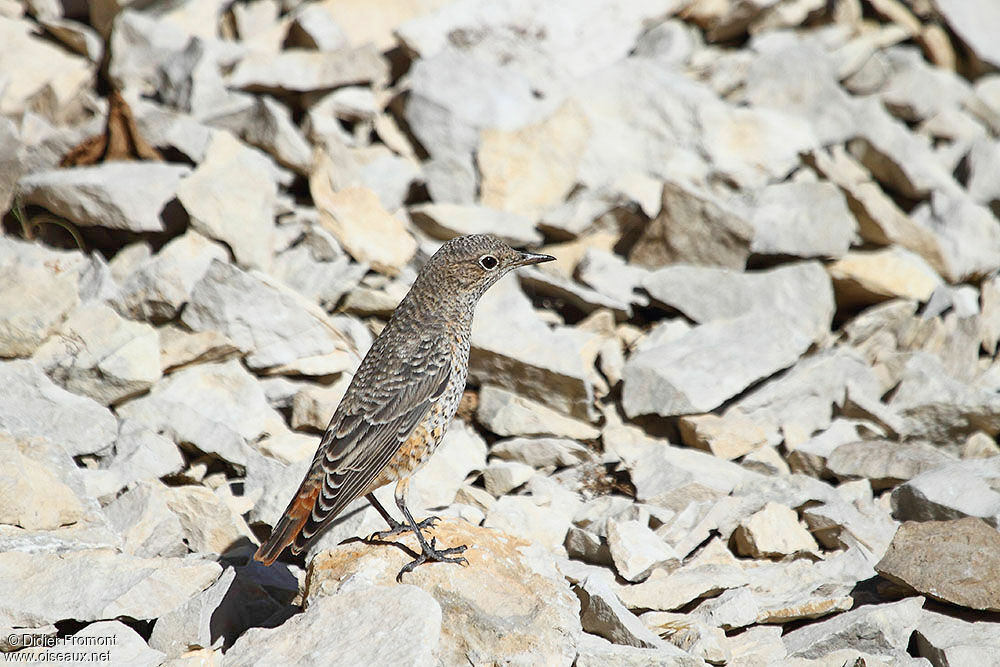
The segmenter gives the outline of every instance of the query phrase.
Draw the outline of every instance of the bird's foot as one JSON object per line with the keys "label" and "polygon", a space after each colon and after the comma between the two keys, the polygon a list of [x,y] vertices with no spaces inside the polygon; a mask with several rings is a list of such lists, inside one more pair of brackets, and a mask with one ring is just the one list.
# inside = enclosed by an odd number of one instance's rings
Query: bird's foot
{"label": "bird's foot", "polygon": [[[385,541],[392,537],[408,532],[413,531],[409,525],[392,520],[390,523],[390,530],[374,532],[364,540],[368,542],[381,541]],[[419,530],[433,528],[435,522],[440,521],[440,517],[435,516],[431,516],[416,524]]]}
{"label": "bird's foot", "polygon": [[402,567],[396,577],[397,582],[401,581],[402,575],[413,570],[418,566],[426,562],[438,562],[455,563],[468,565],[468,560],[462,556],[452,557],[455,554],[461,554],[467,549],[467,545],[460,545],[455,547],[439,550],[435,548],[436,544],[436,538],[432,538],[429,544],[423,543],[422,553],[416,558]]}

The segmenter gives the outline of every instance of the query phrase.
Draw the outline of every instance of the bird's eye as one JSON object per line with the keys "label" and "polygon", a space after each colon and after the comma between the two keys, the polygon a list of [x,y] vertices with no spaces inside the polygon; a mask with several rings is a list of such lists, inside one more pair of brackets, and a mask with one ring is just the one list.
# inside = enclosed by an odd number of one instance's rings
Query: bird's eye
{"label": "bird's eye", "polygon": [[499,262],[498,262],[497,258],[491,255],[487,254],[480,257],[479,262],[480,266],[487,270],[492,270],[496,268]]}

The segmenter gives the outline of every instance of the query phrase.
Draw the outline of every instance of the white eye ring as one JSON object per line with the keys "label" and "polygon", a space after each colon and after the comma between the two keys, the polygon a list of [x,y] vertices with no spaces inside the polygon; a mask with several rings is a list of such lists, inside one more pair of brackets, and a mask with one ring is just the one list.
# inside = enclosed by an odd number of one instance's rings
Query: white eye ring
{"label": "white eye ring", "polygon": [[487,254],[479,257],[479,263],[482,268],[489,271],[493,270],[497,267],[499,263],[496,257],[492,255]]}

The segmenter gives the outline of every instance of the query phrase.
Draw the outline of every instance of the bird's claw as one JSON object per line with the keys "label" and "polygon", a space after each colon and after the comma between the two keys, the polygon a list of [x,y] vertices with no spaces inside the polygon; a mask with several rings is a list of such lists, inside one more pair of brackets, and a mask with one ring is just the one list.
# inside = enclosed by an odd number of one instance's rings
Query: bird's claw
{"label": "bird's claw", "polygon": [[413,570],[420,565],[426,562],[435,562],[456,563],[462,565],[469,565],[468,560],[463,556],[452,557],[452,555],[461,554],[467,549],[467,545],[461,545],[445,549],[436,550],[436,538],[432,538],[431,541],[417,558],[403,566],[396,577],[396,582],[401,582],[402,575]]}

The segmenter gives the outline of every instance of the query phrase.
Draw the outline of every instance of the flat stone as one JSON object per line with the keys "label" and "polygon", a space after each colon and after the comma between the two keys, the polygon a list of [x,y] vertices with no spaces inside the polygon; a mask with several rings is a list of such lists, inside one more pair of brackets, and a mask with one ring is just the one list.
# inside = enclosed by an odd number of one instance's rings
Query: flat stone
{"label": "flat stone", "polygon": [[[92,66],[87,59],[74,55],[36,34],[37,24],[28,20],[4,17],[0,23],[0,38],[8,47],[0,59],[0,69],[10,72],[7,85],[0,97],[0,114],[11,117],[17,117],[33,108],[39,97],[47,93],[54,96],[58,90],[64,91],[58,102],[67,102],[84,88],[93,74]],[[33,63],[31,68],[18,67],[23,62]]]}
{"label": "flat stone", "polygon": [[270,617],[282,611],[282,605],[268,595],[264,588],[249,577],[246,569],[227,567],[215,583],[177,608],[157,619],[149,639],[149,645],[173,658],[183,655],[196,648],[230,648],[240,635],[249,629],[265,625]]}
{"label": "flat stone", "polygon": [[933,230],[939,239],[943,254],[944,268],[942,275],[950,281],[959,282],[990,274],[1000,266],[1000,232],[997,228],[998,219],[988,207],[975,202],[963,194],[953,196],[936,190],[931,196],[929,203],[921,205],[911,213],[911,217],[920,224]]}
{"label": "flat stone", "polygon": [[243,267],[265,269],[270,268],[273,249],[274,212],[278,190],[268,160],[256,150],[247,147],[226,131],[216,132],[208,148],[204,160],[177,185],[177,198],[189,214],[192,228],[208,237],[221,241],[231,249],[236,260]]}
{"label": "flat stone", "polygon": [[651,611],[642,615],[641,620],[650,629],[678,648],[711,664],[725,664],[732,658],[725,632],[721,628],[711,626],[697,619],[692,619],[689,615],[669,612]]}
{"label": "flat stone", "polygon": [[663,645],[662,640],[645,626],[642,621],[622,605],[608,581],[595,577],[589,577],[574,590],[580,599],[582,628],[586,632],[603,637],[616,644],[646,648],[656,648]]}
{"label": "flat stone", "polygon": [[749,222],[737,211],[708,194],[680,184],[668,182],[664,185],[660,213],[645,228],[629,254],[629,262],[649,268],[657,268],[680,262],[698,265],[719,266],[742,271],[750,254],[749,248],[754,232]]}
{"label": "flat stone", "polygon": [[905,522],[900,527],[882,560],[876,566],[876,570],[881,576],[939,600],[974,609],[993,611],[1000,611],[1000,586],[997,575],[1000,534],[996,528],[977,518],[969,517],[950,521]]}
{"label": "flat stone", "polygon": [[487,514],[483,525],[488,528],[493,528],[515,536],[520,539],[536,543],[554,553],[561,553],[564,547],[565,538],[571,523],[573,512],[567,512],[558,507],[554,507],[549,499],[530,496],[508,496],[500,498]]}
{"label": "flat stone", "polygon": [[[544,551],[510,535],[458,521],[443,521],[430,530],[440,546],[469,545],[463,555],[470,561],[467,567],[446,563],[424,565],[404,575],[404,583],[419,587],[435,598],[441,609],[441,633],[435,656],[444,662],[495,660],[500,659],[515,662],[529,659],[568,665],[573,660],[576,637],[580,634],[579,603]],[[307,604],[311,606],[330,596],[359,595],[393,583],[397,572],[410,557],[399,549],[352,543],[319,554],[312,560],[307,578]],[[380,628],[396,626],[385,624],[384,614],[375,621]],[[415,539],[410,535],[400,540],[409,545],[416,545]],[[358,608],[366,608],[359,597]]]}
{"label": "flat stone", "polygon": [[633,583],[645,580],[653,570],[662,568],[673,569],[680,565],[680,558],[675,551],[644,523],[635,520],[625,521],[609,520],[607,524],[607,543],[616,569],[623,578]]}
{"label": "flat stone", "polygon": [[388,76],[388,65],[373,45],[369,44],[356,48],[347,48],[331,51],[312,51],[301,49],[288,49],[278,53],[251,52],[239,62],[228,83],[232,87],[254,92],[274,93],[305,92],[330,89],[349,85],[366,83],[383,84]]}
{"label": "flat stone", "polygon": [[227,261],[229,255],[224,248],[192,230],[171,240],[155,255],[139,263],[121,282],[121,290],[111,302],[124,316],[156,322],[174,319],[188,300],[195,286],[204,275],[213,261]]}
{"label": "flat stone", "polygon": [[213,126],[227,128],[251,145],[256,147],[273,157],[277,163],[302,175],[307,175],[312,167],[312,154],[311,147],[294,121],[288,108],[269,96],[257,97],[254,104],[250,109],[237,114],[231,119],[223,117],[213,119]]}
{"label": "flat stone", "polygon": [[535,468],[572,466],[583,461],[589,460],[592,456],[591,451],[584,445],[570,439],[540,437],[542,438],[513,438],[495,442],[490,449],[490,455],[496,458],[524,463]]}
{"label": "flat stone", "polygon": [[624,605],[630,609],[644,609],[666,611],[678,609],[697,599],[714,596],[727,589],[736,588],[746,584],[747,580],[746,576],[740,568],[733,566],[708,564],[694,567],[686,566],[672,572],[661,569],[656,570],[642,583],[619,588],[618,595]]}
{"label": "flat stone", "polygon": [[1000,526],[1000,493],[996,489],[1000,476],[1000,460],[990,459],[958,462],[925,472],[900,485],[891,496],[893,514],[897,519],[905,521],[924,521],[958,519],[965,517],[974,517],[982,519],[995,527]]}
{"label": "flat stone", "polygon": [[686,653],[672,645],[666,644],[658,648],[641,648],[613,643],[599,636],[584,633],[578,643],[576,660],[574,664],[578,667],[598,667],[611,664],[633,667],[698,667],[706,663]]}
{"label": "flat stone", "polygon": [[789,255],[795,257],[841,257],[847,252],[856,233],[857,223],[847,205],[845,197],[835,185],[827,182],[787,182],[766,186],[756,195],[749,221],[754,230],[750,248],[751,253],[766,255]]}
{"label": "flat stone", "polygon": [[496,498],[506,494],[527,482],[535,473],[535,469],[525,464],[511,461],[498,461],[489,463],[483,471],[483,480],[486,490]]}
{"label": "flat stone", "polygon": [[910,636],[920,620],[924,598],[917,597],[890,603],[863,606],[830,619],[801,628],[785,634],[782,638],[790,656],[798,656],[808,658],[819,658],[837,649],[850,648],[878,655],[905,654]]}
{"label": "flat stone", "polygon": [[[31,628],[62,620],[90,621],[124,616],[151,621],[174,609],[215,581],[222,570],[217,563],[199,558],[144,559],[118,553],[110,549],[81,549],[58,554],[9,551],[0,554],[0,590],[6,603],[0,617],[0,624]],[[36,574],[31,577],[23,577],[27,567]],[[65,585],[66,581],[75,582],[71,588]]]}
{"label": "flat stone", "polygon": [[748,313],[765,311],[774,316],[785,316],[818,338],[830,330],[834,307],[829,279],[822,271],[819,263],[809,262],[788,265],[760,272],[743,273],[723,268],[675,265],[651,273],[642,283],[654,303],[679,310],[697,323],[734,318]]}
{"label": "flat stone", "polygon": [[213,330],[190,332],[180,327],[168,325],[158,329],[160,352],[160,364],[164,373],[171,372],[190,365],[223,361],[236,356],[240,356],[240,349],[223,334]]}
{"label": "flat stone", "polygon": [[108,409],[91,399],[68,392],[54,384],[37,365],[28,361],[0,362],[0,430],[16,438],[41,437],[60,444],[71,457],[102,451],[111,446],[117,437],[118,426],[115,417]]}
{"label": "flat stone", "polygon": [[314,171],[310,179],[310,191],[320,213],[320,222],[356,261],[370,265],[376,270],[391,275],[397,275],[413,256],[416,250],[416,242],[408,233],[404,224],[385,210],[373,191],[365,187],[350,187],[335,192],[331,186],[325,169],[321,168]]}
{"label": "flat stone", "polygon": [[598,310],[605,309],[612,311],[618,319],[626,319],[632,311],[628,301],[621,301],[595,290],[585,287],[574,281],[544,270],[528,266],[517,273],[518,280],[524,285],[529,293],[552,299],[559,307],[590,314]]}
{"label": "flat stone", "polygon": [[255,378],[235,360],[221,363],[198,365],[177,372],[162,380],[149,395],[121,404],[117,409],[120,416],[133,419],[179,443],[191,444],[202,452],[216,455],[227,461],[240,465],[247,463],[250,444],[259,440],[264,433],[278,433],[286,429],[280,414],[271,408]]}
{"label": "flat stone", "polygon": [[810,345],[812,337],[797,326],[781,318],[776,319],[761,312],[752,312],[739,317],[702,324],[674,341],[633,354],[626,363],[623,374],[623,408],[629,417],[645,414],[668,416],[709,412],[754,383],[792,365]]}
{"label": "flat stone", "polygon": [[814,552],[820,548],[807,529],[799,522],[797,514],[791,508],[777,503],[769,502],[759,511],[741,522],[734,533],[734,538],[738,551],[742,555],[757,558],[778,558],[804,552]]}
{"label": "flat stone", "polygon": [[940,276],[920,257],[902,248],[893,247],[885,250],[871,251],[853,251],[828,267],[837,297],[838,305],[845,306],[868,305],[896,297],[910,298],[925,302],[942,282]]}
{"label": "flat stone", "polygon": [[275,628],[253,628],[244,633],[225,654],[225,664],[235,666],[254,666],[263,661],[273,664],[284,664],[288,661],[302,665],[350,665],[361,659],[366,665],[383,661],[401,665],[430,665],[441,641],[442,623],[442,609],[432,596],[414,586],[376,586],[322,597],[311,603],[304,613],[296,615]]}
{"label": "flat stone", "polygon": [[866,440],[840,445],[830,453],[826,463],[827,469],[840,479],[865,478],[870,480],[873,488],[877,490],[891,488],[924,472],[944,466],[956,460],[952,457],[928,444],[914,443],[901,443],[885,440]]}
{"label": "flat stone", "polygon": [[[576,419],[591,419],[593,414],[593,390],[582,361],[581,346],[575,331],[549,328],[533,309],[530,301],[518,287],[516,281],[509,279],[500,281],[481,298],[474,317],[469,376],[473,381],[500,386]],[[504,327],[495,327],[497,321],[506,322]]]}
{"label": "flat stone", "polygon": [[777,444],[784,439],[784,435],[793,432],[808,435],[828,428],[833,418],[832,405],[843,405],[849,388],[860,395],[881,395],[878,379],[868,363],[855,352],[845,348],[834,348],[802,359],[785,374],[769,380],[728,408],[727,413],[736,412],[754,419],[768,434],[769,444]]}
{"label": "flat stone", "polygon": [[185,464],[178,447],[170,440],[139,423],[124,418],[120,424],[113,455],[102,457],[97,468],[84,468],[80,470],[89,495],[95,497],[114,496],[121,490],[141,481],[158,479],[180,472]]}
{"label": "flat stone", "polygon": [[648,273],[646,269],[628,263],[621,257],[612,253],[593,248],[587,248],[575,271],[580,281],[597,291],[621,302],[642,306],[648,305],[648,298],[636,291],[643,283]]}
{"label": "flat stone", "polygon": [[189,551],[184,542],[184,531],[178,516],[171,512],[168,503],[171,489],[157,480],[139,483],[115,498],[103,508],[108,521],[121,537],[121,551],[130,555],[145,558],[185,556]]}
{"label": "flat stone", "polygon": [[[180,321],[194,331],[213,330],[221,332],[247,353],[246,362],[251,368],[260,369],[292,365],[314,357],[334,356],[339,369],[330,372],[329,364],[324,364],[320,369],[322,375],[350,368],[350,360],[358,352],[351,350],[353,343],[335,327],[322,309],[264,274],[244,272],[232,265],[214,260],[205,275],[195,286]],[[292,369],[298,374],[305,369]]]}
{"label": "flat stone", "polygon": [[712,414],[696,415],[681,417],[678,421],[681,438],[685,445],[707,451],[718,457],[731,460],[745,455],[767,444],[767,434],[755,421],[735,413],[720,417]]}
{"label": "flat stone", "polygon": [[30,356],[49,336],[78,301],[80,277],[86,260],[83,254],[48,250],[36,244],[16,240],[5,236],[0,242],[0,323],[0,358]]}
{"label": "flat stone", "polygon": [[940,241],[933,231],[915,221],[901,209],[882,189],[868,170],[842,147],[834,146],[829,149],[814,151],[811,155],[811,160],[818,172],[843,190],[848,199],[849,207],[857,219],[859,233],[863,239],[879,245],[896,244],[919,255],[936,271],[944,272],[946,268],[943,249]]}
{"label": "flat stone", "polygon": [[3,434],[0,438],[0,450],[8,464],[4,472],[0,474],[0,524],[19,526],[26,530],[53,530],[62,526],[84,521],[96,507],[86,502],[78,472],[73,461],[58,444],[32,439],[16,439]]}
{"label": "flat stone", "polygon": [[480,390],[477,420],[492,432],[502,436],[551,436],[587,440],[596,439],[600,433],[597,429],[586,423],[563,415],[550,408],[498,387],[487,385]]}
{"label": "flat stone", "polygon": [[136,232],[159,232],[167,230],[163,216],[166,205],[174,198],[181,179],[192,171],[187,166],[152,162],[125,163],[121,162],[108,162],[98,165],[36,172],[22,178],[18,184],[25,204],[36,204],[69,221],[82,226],[97,226]]}
{"label": "flat stone", "polygon": [[1000,626],[996,622],[968,620],[925,609],[914,633],[917,655],[930,660],[932,664],[944,667],[956,667],[986,659],[986,664],[992,667],[997,662],[995,657],[986,658],[984,651],[988,652],[990,656],[996,656],[1000,646]]}
{"label": "flat stone", "polygon": [[54,336],[36,350],[33,361],[43,368],[53,380],[70,391],[88,396],[104,405],[111,405],[146,391],[162,376],[159,355],[159,337],[151,325],[125,320],[109,306],[97,301],[78,306],[59,327]]}

